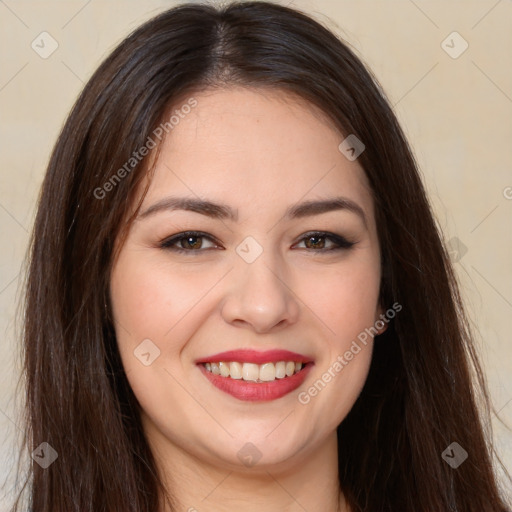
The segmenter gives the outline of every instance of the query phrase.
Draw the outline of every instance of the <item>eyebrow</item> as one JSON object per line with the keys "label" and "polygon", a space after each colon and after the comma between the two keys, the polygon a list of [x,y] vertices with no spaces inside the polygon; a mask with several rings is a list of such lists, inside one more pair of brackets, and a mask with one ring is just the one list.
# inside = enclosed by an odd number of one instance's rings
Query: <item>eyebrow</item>
{"label": "eyebrow", "polygon": [[[177,197],[171,196],[163,199],[157,202],[148,208],[137,217],[143,219],[163,211],[169,211],[182,210],[195,212],[216,219],[227,219],[235,222],[238,221],[238,211],[225,204],[212,202],[207,200]],[[343,197],[334,197],[321,200],[313,200],[304,202],[290,206],[286,211],[283,218],[289,220],[311,216],[339,210],[346,210],[358,215],[367,227],[367,220],[363,209],[357,203],[350,199]]]}

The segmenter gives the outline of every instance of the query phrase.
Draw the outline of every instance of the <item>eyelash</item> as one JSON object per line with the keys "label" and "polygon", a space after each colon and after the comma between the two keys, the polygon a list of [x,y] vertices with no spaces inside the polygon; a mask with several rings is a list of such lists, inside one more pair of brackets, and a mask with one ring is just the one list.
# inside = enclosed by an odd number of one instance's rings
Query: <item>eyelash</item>
{"label": "eyelash", "polygon": [[[174,244],[191,237],[206,238],[215,243],[215,240],[210,236],[205,233],[196,231],[186,231],[167,238],[160,242],[160,248],[172,251],[178,253],[200,253],[212,249],[187,249],[175,247]],[[334,242],[338,246],[326,249],[307,249],[305,250],[321,253],[333,251],[347,250],[354,246],[357,242],[352,242],[341,236],[328,232],[315,231],[311,232],[305,233],[299,242],[306,240],[313,237],[318,237],[328,239]]]}

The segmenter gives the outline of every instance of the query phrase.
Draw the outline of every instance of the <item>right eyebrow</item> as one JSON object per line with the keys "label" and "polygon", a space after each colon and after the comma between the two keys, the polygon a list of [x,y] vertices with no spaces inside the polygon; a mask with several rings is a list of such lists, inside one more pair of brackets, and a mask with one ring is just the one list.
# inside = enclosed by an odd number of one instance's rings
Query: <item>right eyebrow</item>
{"label": "right eyebrow", "polygon": [[159,201],[151,206],[137,217],[142,219],[162,211],[186,210],[194,212],[214,218],[219,219],[228,219],[234,221],[238,221],[238,211],[233,209],[227,205],[215,203],[210,201],[192,198],[183,198],[170,196]]}

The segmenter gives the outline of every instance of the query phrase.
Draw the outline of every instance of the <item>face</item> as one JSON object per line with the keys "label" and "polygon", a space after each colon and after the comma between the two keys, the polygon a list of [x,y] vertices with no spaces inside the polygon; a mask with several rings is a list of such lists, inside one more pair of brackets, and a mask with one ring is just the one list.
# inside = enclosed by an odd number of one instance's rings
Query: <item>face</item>
{"label": "face", "polygon": [[372,349],[372,331],[382,312],[378,303],[380,276],[380,255],[371,192],[364,172],[357,160],[350,162],[338,148],[344,137],[315,108],[281,92],[232,88],[193,95],[194,108],[184,108],[163,143],[147,195],[114,264],[110,286],[119,350],[129,382],[141,406],[143,425],[150,444],[161,449],[176,448],[199,459],[227,467],[242,467],[251,458],[260,465],[295,464],[331,438],[353,405],[367,377]]}

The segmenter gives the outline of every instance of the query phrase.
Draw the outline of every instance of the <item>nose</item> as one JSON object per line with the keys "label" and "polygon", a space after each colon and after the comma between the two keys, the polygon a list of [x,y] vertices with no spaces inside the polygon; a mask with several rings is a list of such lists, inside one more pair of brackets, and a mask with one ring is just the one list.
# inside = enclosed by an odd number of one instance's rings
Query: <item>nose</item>
{"label": "nose", "polygon": [[267,255],[271,251],[264,251],[252,264],[240,259],[236,262],[236,268],[230,274],[230,284],[222,308],[222,315],[225,321],[241,328],[247,328],[261,334],[283,328],[296,322],[299,314],[299,302],[289,275],[285,270],[284,265]]}

